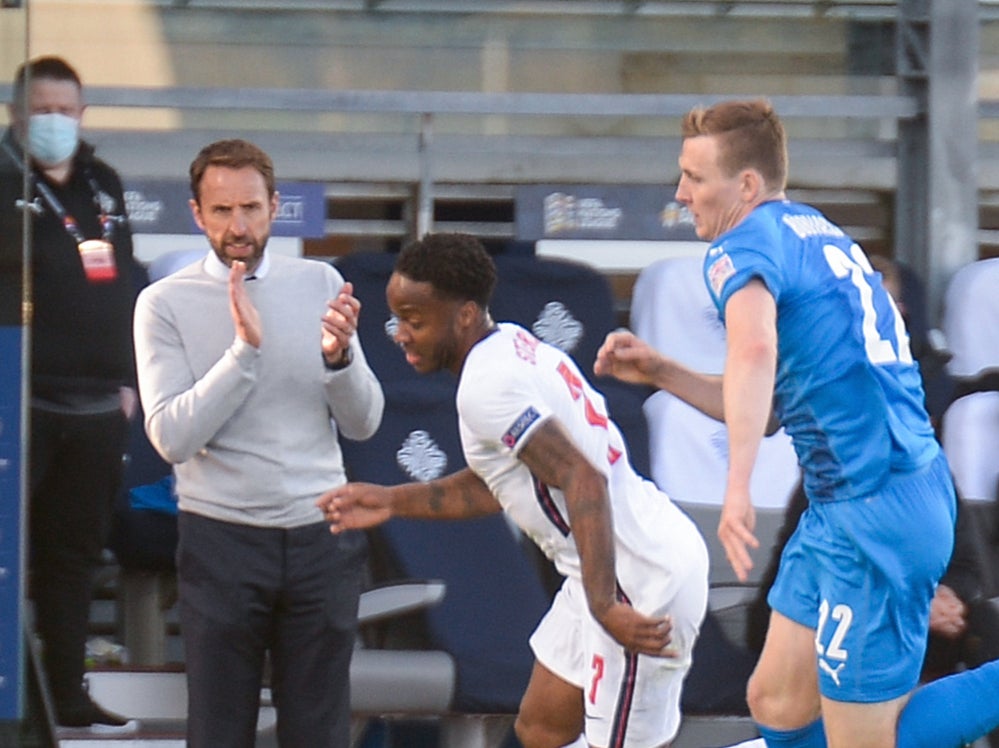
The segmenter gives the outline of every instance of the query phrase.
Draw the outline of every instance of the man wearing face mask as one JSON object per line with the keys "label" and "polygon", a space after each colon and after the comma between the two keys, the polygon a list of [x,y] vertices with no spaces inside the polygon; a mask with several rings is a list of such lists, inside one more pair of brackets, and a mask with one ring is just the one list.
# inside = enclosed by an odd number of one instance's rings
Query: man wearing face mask
{"label": "man wearing face mask", "polygon": [[[31,343],[29,485],[29,593],[34,603],[36,628],[42,643],[43,661],[59,725],[72,727],[125,726],[127,720],[103,710],[89,698],[83,686],[85,649],[94,572],[105,542],[115,495],[119,491],[128,420],[136,406],[131,328],[134,294],[132,280],[132,241],[120,179],[112,169],[94,156],[94,148],[78,139],[84,108],[80,78],[72,67],[58,57],[37,57],[17,70],[9,112],[11,125],[0,141],[0,280],[18,272],[22,216],[28,212],[32,304],[28,305]],[[28,200],[23,200],[22,183],[27,170]]]}

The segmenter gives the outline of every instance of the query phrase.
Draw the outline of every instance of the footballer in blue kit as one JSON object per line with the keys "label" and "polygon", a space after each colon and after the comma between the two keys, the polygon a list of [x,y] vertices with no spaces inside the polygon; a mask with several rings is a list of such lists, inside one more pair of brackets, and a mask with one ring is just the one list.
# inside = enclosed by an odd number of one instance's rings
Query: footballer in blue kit
{"label": "footballer in blue kit", "polygon": [[768,599],[772,610],[766,641],[747,689],[747,700],[762,737],[770,748],[961,748],[999,725],[999,661],[918,686],[927,639],[930,603],[953,548],[956,499],[950,472],[925,410],[923,389],[902,317],[860,246],[813,207],[786,200],[787,133],[768,101],[727,101],[685,115],[676,199],[691,213],[698,236],[711,243],[704,258],[704,279],[726,328],[726,361],[722,376],[695,372],[625,331],[611,333],[598,353],[595,373],[662,388],[727,425],[729,462],[718,535],[737,577],[745,579],[753,564],[751,552],[759,547],[749,482],[763,436],[779,424],[792,437],[810,504],[785,548]]}
{"label": "footballer in blue kit", "polygon": [[717,239],[705,257],[705,279],[724,322],[726,301],[755,277],[761,279],[777,303],[777,369],[774,397],[775,415],[791,436],[804,471],[808,497],[813,501],[832,501],[865,496],[883,485],[890,472],[909,472],[927,465],[940,450],[925,408],[921,381],[902,318],[860,246],[812,207],[797,203],[779,200],[761,205],[736,227]]}
{"label": "footballer in blue kit", "polygon": [[727,300],[754,278],[761,279],[776,302],[777,348],[774,412],[791,436],[803,470],[806,492],[813,504],[783,555],[780,573],[768,599],[772,609],[817,631],[820,692],[841,701],[881,701],[906,694],[916,686],[925,652],[930,607],[935,585],[952,555],[955,499],[947,467],[925,410],[921,382],[901,317],[861,248],[815,209],[786,200],[762,203],[737,226],[714,241],[705,258],[705,278],[723,321]]}

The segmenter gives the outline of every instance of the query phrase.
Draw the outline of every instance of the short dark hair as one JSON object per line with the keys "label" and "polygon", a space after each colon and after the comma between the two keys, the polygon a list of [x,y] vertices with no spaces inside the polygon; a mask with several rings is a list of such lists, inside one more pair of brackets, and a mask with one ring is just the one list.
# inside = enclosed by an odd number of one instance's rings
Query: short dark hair
{"label": "short dark hair", "polygon": [[76,70],[66,62],[63,58],[55,56],[42,56],[22,63],[18,68],[15,74],[13,94],[13,100],[16,105],[23,105],[25,98],[25,92],[28,81],[43,79],[59,81],[68,81],[74,83],[82,91],[82,82]]}
{"label": "short dark hair", "polygon": [[488,308],[497,280],[495,264],[480,241],[472,235],[460,233],[427,233],[422,239],[413,241],[402,249],[395,264],[395,272],[417,282],[429,282],[437,294],[443,298],[460,301],[471,300],[483,309]]}
{"label": "short dark hair", "polygon": [[205,172],[209,166],[218,166],[233,169],[240,169],[246,167],[253,167],[263,176],[269,198],[273,195],[276,188],[273,163],[270,157],[260,148],[251,142],[240,139],[228,139],[214,142],[202,148],[190,166],[189,171],[191,193],[196,202],[200,202],[200,185]]}

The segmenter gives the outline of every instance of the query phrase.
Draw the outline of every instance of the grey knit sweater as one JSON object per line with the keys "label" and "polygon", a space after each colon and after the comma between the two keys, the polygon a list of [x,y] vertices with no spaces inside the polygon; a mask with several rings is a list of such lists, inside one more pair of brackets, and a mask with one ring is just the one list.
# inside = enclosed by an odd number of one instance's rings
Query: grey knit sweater
{"label": "grey knit sweater", "polygon": [[314,502],[322,492],[346,481],[337,434],[359,441],[373,436],[380,423],[384,404],[383,391],[366,361],[357,335],[351,342],[352,363],[337,372],[326,368],[321,352],[321,316],[344,282],[336,270],[324,262],[266,254],[255,280],[247,281],[247,290],[261,317],[262,343],[258,350],[236,337],[229,310],[227,283],[229,269],[210,252],[207,257],[145,288],[137,301],[134,328],[140,394],[150,441],[166,460],[173,463],[180,509],[219,520],[256,526],[288,528],[323,520]]}

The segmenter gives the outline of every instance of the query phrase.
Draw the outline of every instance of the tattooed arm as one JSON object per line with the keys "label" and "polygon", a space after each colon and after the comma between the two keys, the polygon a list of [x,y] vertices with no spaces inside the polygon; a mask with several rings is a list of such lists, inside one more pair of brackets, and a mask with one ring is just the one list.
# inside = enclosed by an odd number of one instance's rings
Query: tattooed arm
{"label": "tattooed arm", "polygon": [[317,502],[334,533],[350,529],[369,528],[385,522],[393,516],[428,519],[462,519],[483,516],[501,511],[500,505],[483,482],[468,468],[448,476],[428,482],[415,482],[388,487],[365,483],[349,483],[326,492]]}
{"label": "tattooed arm", "polygon": [[520,453],[520,458],[537,478],[548,486],[560,489],[565,496],[571,531],[580,559],[582,581],[591,615],[621,644],[632,651],[657,656],[668,656],[674,653],[669,648],[671,625],[667,618],[652,618],[642,614],[618,599],[615,560],[615,546],[613,520],[606,479],[587,459],[578,448],[562,424],[556,418],[549,418],[536,429]]}

